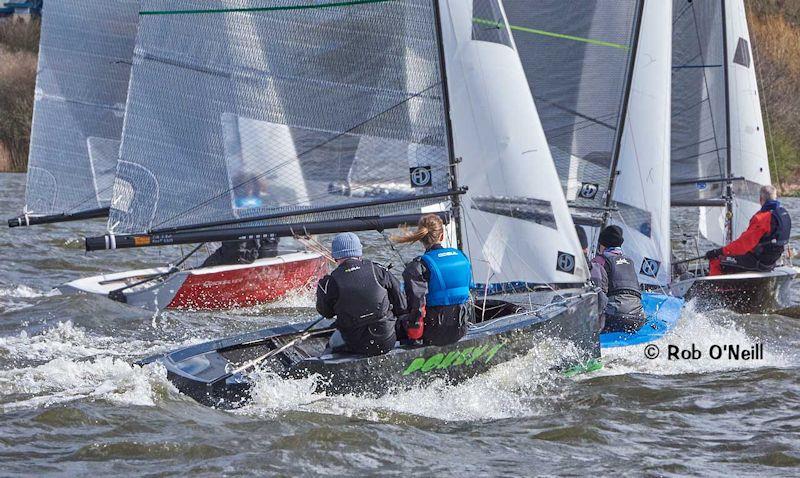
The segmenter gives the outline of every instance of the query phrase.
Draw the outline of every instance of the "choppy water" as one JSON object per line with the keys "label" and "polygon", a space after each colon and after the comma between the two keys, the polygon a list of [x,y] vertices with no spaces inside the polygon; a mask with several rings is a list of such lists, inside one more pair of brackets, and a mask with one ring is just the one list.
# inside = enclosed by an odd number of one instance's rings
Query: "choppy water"
{"label": "choppy water", "polygon": [[[120,270],[169,262],[180,255],[177,250],[84,254],[78,236],[103,232],[102,223],[90,225],[58,225],[0,232],[0,475],[199,475],[444,475],[624,475],[797,476],[800,457],[800,377],[797,372],[800,321],[778,316],[738,316],[723,311],[703,314],[687,311],[675,333],[658,342],[663,354],[655,360],[645,360],[642,346],[607,354],[603,371],[573,380],[548,372],[548,354],[541,349],[458,386],[440,384],[376,398],[329,397],[311,392],[312,382],[261,379],[254,404],[235,413],[204,408],[177,393],[158,366],[134,367],[128,363],[145,355],[234,332],[252,330],[293,317],[313,317],[311,297],[298,296],[273,306],[231,313],[168,313],[156,316],[99,298],[54,296],[48,291],[58,283],[101,271]],[[669,344],[706,351],[712,344],[750,346],[763,342],[765,359],[753,362],[719,359],[668,361],[664,357]],[[24,176],[20,175],[0,175],[0,215],[14,216],[22,206]],[[390,260],[378,235],[367,237],[370,252]]]}

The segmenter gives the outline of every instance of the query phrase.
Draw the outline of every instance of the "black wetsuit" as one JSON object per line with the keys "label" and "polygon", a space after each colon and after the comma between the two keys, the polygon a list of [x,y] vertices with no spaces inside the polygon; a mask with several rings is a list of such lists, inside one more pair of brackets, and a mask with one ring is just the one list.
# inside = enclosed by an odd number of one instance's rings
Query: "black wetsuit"
{"label": "black wetsuit", "polygon": [[351,258],[343,262],[331,273],[320,280],[317,288],[316,301],[317,311],[323,316],[329,318],[336,316],[335,326],[341,334],[348,352],[366,355],[377,355],[385,353],[393,348],[396,341],[395,328],[396,314],[403,314],[406,308],[406,301],[397,279],[384,267],[368,260]]}

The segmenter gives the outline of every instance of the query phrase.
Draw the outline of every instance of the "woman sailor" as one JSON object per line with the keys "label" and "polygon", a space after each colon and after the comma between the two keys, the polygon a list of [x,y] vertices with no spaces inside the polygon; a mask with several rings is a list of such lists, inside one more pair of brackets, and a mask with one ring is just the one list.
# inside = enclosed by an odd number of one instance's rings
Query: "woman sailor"
{"label": "woman sailor", "polygon": [[408,315],[404,318],[400,334],[404,331],[408,338],[412,340],[422,339],[423,345],[447,345],[457,341],[466,334],[472,309],[469,303],[472,278],[470,262],[460,250],[445,247],[441,244],[444,239],[444,227],[441,218],[433,213],[422,217],[419,221],[416,231],[394,238],[394,242],[405,243],[421,242],[426,252],[409,263],[403,273],[404,287],[408,305]]}

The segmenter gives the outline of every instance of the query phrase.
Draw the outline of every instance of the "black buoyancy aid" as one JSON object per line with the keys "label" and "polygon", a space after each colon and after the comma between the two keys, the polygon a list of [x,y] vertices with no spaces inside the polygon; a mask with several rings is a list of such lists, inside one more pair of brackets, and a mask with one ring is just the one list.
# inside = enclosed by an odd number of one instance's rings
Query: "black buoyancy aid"
{"label": "black buoyancy aid", "polygon": [[341,329],[355,329],[383,321],[391,317],[389,296],[386,288],[379,283],[375,271],[376,265],[365,259],[350,259],[339,265],[330,275],[336,283],[338,290],[338,298],[334,307],[337,318],[337,327]]}
{"label": "black buoyancy aid", "polygon": [[616,255],[610,254],[603,256],[605,264],[604,264],[608,277],[608,290],[607,295],[610,297],[624,293],[631,293],[641,298],[641,292],[636,270],[634,266],[633,260],[623,255]]}
{"label": "black buoyancy aid", "polygon": [[764,236],[756,247],[753,252],[759,262],[766,265],[772,265],[776,263],[783,253],[785,247],[791,236],[791,218],[787,210],[781,206],[778,206],[771,210],[771,228],[770,233]]}

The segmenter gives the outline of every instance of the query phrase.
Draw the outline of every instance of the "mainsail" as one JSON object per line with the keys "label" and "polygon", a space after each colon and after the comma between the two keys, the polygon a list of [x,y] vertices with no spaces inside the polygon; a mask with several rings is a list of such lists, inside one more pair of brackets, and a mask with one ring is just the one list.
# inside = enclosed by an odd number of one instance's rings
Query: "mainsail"
{"label": "mainsail", "polygon": [[[143,8],[131,82],[121,160],[116,181],[108,236],[86,239],[87,250],[136,247],[279,235],[389,228],[418,217],[421,209],[453,207],[461,244],[473,260],[475,281],[491,283],[493,292],[536,284],[584,284],[589,275],[514,43],[498,0],[364,0],[348,2],[221,1],[187,2],[146,0]],[[476,15],[497,23],[491,32],[475,27]],[[470,188],[460,204],[460,183]],[[384,215],[403,209],[417,214]],[[282,174],[276,183],[269,175]]]}
{"label": "mainsail", "polygon": [[432,0],[412,0],[335,2],[300,0],[143,0],[119,164],[108,227],[111,233],[136,233],[223,226],[325,221],[402,211],[415,211],[450,194],[451,177],[437,31]]}
{"label": "mainsail", "polygon": [[459,182],[470,186],[461,210],[464,247],[472,260],[475,282],[491,285],[493,291],[511,289],[530,284],[574,284],[584,282],[589,275],[567,206],[518,54],[501,5],[497,0],[442,0],[443,31],[450,95],[454,100],[451,106],[455,152],[462,160],[458,165]]}
{"label": "mainsail", "polygon": [[45,2],[42,18],[41,36],[27,181],[25,214],[32,216],[63,214],[77,214],[92,209],[108,207],[120,143],[132,57],[137,28],[138,0],[60,0]]}
{"label": "mainsail", "polygon": [[635,0],[596,0],[581,2],[579,8],[566,8],[562,0],[506,1],[509,20],[564,190],[576,223],[592,226],[614,223],[623,227],[626,240],[626,253],[634,257],[641,282],[664,285],[669,282],[669,101],[670,31],[663,19],[670,11],[667,2]]}
{"label": "mainsail", "polygon": [[743,0],[673,0],[673,52],[672,192],[673,204],[681,206],[700,206],[700,234],[718,244],[726,243],[746,230],[750,218],[758,209],[758,191],[760,186],[771,183],[756,76]]}

